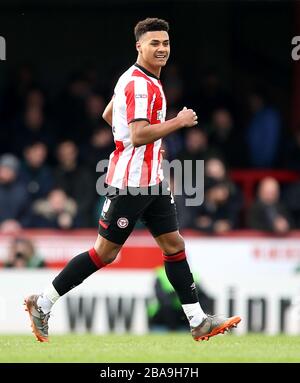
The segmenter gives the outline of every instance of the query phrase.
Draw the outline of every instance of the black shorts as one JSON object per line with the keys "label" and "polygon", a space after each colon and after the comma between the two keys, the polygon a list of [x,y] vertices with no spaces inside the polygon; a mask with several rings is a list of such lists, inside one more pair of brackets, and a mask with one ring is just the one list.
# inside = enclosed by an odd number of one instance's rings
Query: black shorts
{"label": "black shorts", "polygon": [[[123,195],[124,190],[114,188],[110,188],[105,200],[99,222],[99,234],[110,241],[121,245],[123,245],[133,230],[138,218],[142,221],[154,237],[178,230],[178,224],[176,208],[174,199],[166,183],[164,182],[158,185],[146,188],[126,188],[127,194]],[[145,195],[146,191],[149,194]]]}

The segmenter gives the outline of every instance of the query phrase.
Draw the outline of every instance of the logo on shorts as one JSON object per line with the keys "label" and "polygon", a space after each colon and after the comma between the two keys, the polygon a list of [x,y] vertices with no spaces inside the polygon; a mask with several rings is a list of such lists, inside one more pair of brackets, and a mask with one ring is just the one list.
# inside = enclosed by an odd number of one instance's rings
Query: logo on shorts
{"label": "logo on shorts", "polygon": [[104,218],[106,218],[107,213],[109,209],[111,202],[111,200],[107,198],[106,199],[103,205],[102,210],[101,216]]}
{"label": "logo on shorts", "polygon": [[127,227],[129,223],[128,219],[124,217],[120,218],[119,218],[117,222],[117,226],[122,229]]}

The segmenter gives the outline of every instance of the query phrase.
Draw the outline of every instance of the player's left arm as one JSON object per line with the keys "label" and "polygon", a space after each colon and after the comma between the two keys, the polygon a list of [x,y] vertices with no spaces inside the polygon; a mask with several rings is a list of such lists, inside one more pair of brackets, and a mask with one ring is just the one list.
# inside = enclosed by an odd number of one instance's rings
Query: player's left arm
{"label": "player's left arm", "polygon": [[102,115],[102,117],[111,127],[112,125],[112,120],[113,104],[113,99],[111,99],[111,100],[106,107]]}

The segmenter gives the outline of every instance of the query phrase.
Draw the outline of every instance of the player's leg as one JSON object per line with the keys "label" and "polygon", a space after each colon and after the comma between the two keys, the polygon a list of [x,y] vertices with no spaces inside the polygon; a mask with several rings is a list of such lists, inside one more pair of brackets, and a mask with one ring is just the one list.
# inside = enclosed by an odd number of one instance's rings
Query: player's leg
{"label": "player's leg", "polygon": [[200,324],[206,317],[206,315],[202,309],[198,299],[197,292],[193,277],[186,257],[184,240],[178,231],[175,231],[159,235],[154,237],[156,241],[163,253],[164,264],[167,277],[174,288],[180,300],[183,309],[191,326],[194,327]]}
{"label": "player's leg", "polygon": [[162,250],[165,264],[165,270],[170,282],[177,293],[190,325],[192,334],[195,340],[207,340],[212,336],[223,333],[233,327],[236,327],[240,321],[240,317],[236,316],[228,318],[218,315],[206,315],[203,311],[199,302],[194,281],[185,255],[185,251],[179,249],[184,249],[184,242],[178,231],[164,234],[154,238]]}
{"label": "player's leg", "polygon": [[83,282],[88,277],[95,272],[113,261],[117,255],[120,249],[132,231],[139,215],[143,200],[139,199],[133,201],[133,196],[120,195],[116,192],[108,195],[104,205],[99,223],[99,235],[95,243],[93,248],[74,257],[56,277],[50,285],[45,289],[41,295],[32,295],[25,300],[25,304],[30,316],[34,333],[40,341],[48,341],[48,321],[50,311],[53,305],[58,299],[69,291]]}
{"label": "player's leg", "polygon": [[196,288],[185,254],[185,246],[184,241],[178,230],[178,224],[176,208],[173,197],[167,188],[161,189],[161,193],[156,197],[148,207],[143,214],[142,219],[145,224],[149,229],[161,249],[163,253],[164,262],[166,274],[170,282],[174,288],[181,302],[184,311],[189,321],[191,326],[198,325],[206,316],[202,309],[198,300]]}
{"label": "player's leg", "polygon": [[[38,302],[43,310],[45,312],[50,310],[54,302],[75,287],[81,284],[85,279],[98,270],[104,267],[115,259],[122,246],[122,245],[112,242],[98,235],[93,248],[72,258],[62,271],[56,276],[51,285],[39,299]],[[49,303],[50,299],[52,303]]]}
{"label": "player's leg", "polygon": [[32,329],[37,339],[42,342],[48,341],[48,321],[52,307],[57,300],[75,287],[79,285],[92,274],[98,270],[104,267],[115,259],[122,246],[122,245],[114,243],[98,235],[98,236],[93,248],[74,257],[69,262],[46,289],[39,295],[32,295],[25,299],[25,305],[30,317]]}
{"label": "player's leg", "polygon": [[219,316],[212,316],[204,314],[198,299],[196,287],[186,258],[184,241],[178,230],[178,224],[176,208],[172,195],[171,193],[164,195],[159,195],[151,204],[144,213],[142,219],[151,232],[156,241],[162,250],[167,277],[174,288],[179,298],[190,325],[192,334],[195,340],[209,339],[210,336],[216,335],[236,325],[241,319],[238,317],[227,318]]}

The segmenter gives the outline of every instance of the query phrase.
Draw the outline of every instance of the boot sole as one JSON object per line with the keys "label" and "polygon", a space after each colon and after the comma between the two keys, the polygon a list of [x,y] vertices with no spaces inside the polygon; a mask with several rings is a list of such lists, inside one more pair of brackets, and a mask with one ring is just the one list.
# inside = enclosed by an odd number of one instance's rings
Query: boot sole
{"label": "boot sole", "polygon": [[27,311],[28,312],[31,323],[32,332],[35,336],[38,341],[41,342],[49,342],[49,339],[41,335],[36,327],[32,318],[31,310],[33,305],[31,301],[29,299],[25,299],[24,301],[25,311]]}
{"label": "boot sole", "polygon": [[241,320],[242,319],[238,316],[234,316],[234,317],[229,318],[223,325],[218,327],[214,329],[209,333],[205,335],[198,337],[194,337],[194,340],[197,341],[201,341],[205,340],[208,341],[210,337],[216,336],[216,335],[220,334],[224,334],[224,333],[232,328],[235,328]]}

